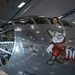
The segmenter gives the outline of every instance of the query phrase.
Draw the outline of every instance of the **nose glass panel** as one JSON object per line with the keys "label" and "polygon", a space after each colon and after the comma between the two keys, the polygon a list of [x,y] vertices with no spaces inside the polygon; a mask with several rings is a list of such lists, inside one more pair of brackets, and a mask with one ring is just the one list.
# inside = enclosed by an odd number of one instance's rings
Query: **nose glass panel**
{"label": "nose glass panel", "polygon": [[8,62],[11,56],[12,50],[13,52],[14,40],[14,31],[11,26],[4,26],[0,28],[0,66],[6,65]]}

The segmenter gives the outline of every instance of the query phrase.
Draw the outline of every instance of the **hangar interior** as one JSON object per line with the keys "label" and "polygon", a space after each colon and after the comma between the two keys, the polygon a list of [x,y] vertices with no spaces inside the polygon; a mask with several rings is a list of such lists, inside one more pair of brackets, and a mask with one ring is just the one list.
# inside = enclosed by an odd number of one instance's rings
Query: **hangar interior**
{"label": "hangar interior", "polygon": [[[4,75],[38,75],[67,75],[74,75],[75,73],[74,69],[75,67],[75,62],[72,61],[72,59],[68,61],[66,61],[62,64],[56,62],[54,65],[50,65],[46,64],[46,60],[48,60],[50,58],[51,54],[46,52],[46,48],[48,47],[49,43],[48,41],[50,41],[50,37],[45,33],[47,28],[51,28],[52,30],[52,25],[51,27],[47,25],[37,24],[35,26],[35,28],[36,29],[32,30],[34,28],[33,26],[35,23],[35,22],[31,24],[31,28],[30,29],[30,25],[26,26],[25,27],[24,25],[20,23],[20,19],[26,20],[25,19],[24,17],[28,17],[32,19],[32,20],[36,17],[45,17],[48,21],[48,18],[52,19],[54,17],[58,17],[61,21],[62,23],[62,20],[66,21],[65,28],[66,26],[67,36],[67,43],[68,47],[71,46],[73,47],[74,54],[75,52],[75,33],[74,35],[75,29],[75,0],[0,0],[0,34],[0,54],[2,53],[4,59],[5,58],[7,59],[5,60],[0,58],[0,62],[3,61],[5,61],[5,63],[0,63],[0,67],[1,69],[0,73],[2,73],[2,70],[8,74],[3,73],[5,74]],[[36,46],[36,51],[28,50],[28,45],[32,43]],[[24,3],[25,4],[21,7],[18,7],[20,3]],[[8,37],[9,36],[7,40],[4,35],[5,33]],[[2,51],[8,53],[6,54],[1,52]],[[1,32],[1,28],[3,28],[3,32]],[[17,33],[14,33],[14,29],[15,31]],[[9,42],[4,42],[4,41],[8,41]],[[21,27],[22,25],[23,25],[23,27]],[[6,49],[6,51],[3,50]],[[22,32],[21,30],[22,28]],[[42,31],[42,35],[41,33]],[[16,34],[16,38],[15,36]],[[38,43],[37,41],[38,39]],[[10,60],[8,59],[10,58]],[[13,22],[15,23],[12,23]],[[9,30],[11,31],[8,31]],[[9,35],[10,34],[12,35]],[[75,56],[74,57],[75,59]],[[8,61],[9,60],[9,63]]]}

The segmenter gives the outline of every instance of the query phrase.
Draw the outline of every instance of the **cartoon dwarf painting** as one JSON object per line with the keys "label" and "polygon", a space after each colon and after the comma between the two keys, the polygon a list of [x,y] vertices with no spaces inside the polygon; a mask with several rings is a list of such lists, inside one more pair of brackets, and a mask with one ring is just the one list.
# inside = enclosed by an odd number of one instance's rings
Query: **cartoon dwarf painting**
{"label": "cartoon dwarf painting", "polygon": [[54,64],[54,61],[56,61],[60,63],[63,63],[64,61],[64,57],[66,54],[66,50],[65,52],[66,48],[66,41],[65,43],[66,37],[65,38],[66,34],[64,27],[62,33],[57,31],[52,31],[49,29],[48,28],[48,33],[52,36],[50,45],[49,46],[46,51],[49,53],[50,51],[52,54],[51,58],[47,61],[47,64],[51,64],[50,65]]}

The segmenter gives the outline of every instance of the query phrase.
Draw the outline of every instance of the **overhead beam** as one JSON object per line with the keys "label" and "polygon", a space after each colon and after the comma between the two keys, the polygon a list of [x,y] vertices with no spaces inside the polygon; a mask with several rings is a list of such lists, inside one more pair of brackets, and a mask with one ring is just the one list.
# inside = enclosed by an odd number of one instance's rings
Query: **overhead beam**
{"label": "overhead beam", "polygon": [[19,17],[24,13],[35,4],[38,0],[29,0],[26,4],[15,13],[9,20],[11,20],[15,18]]}

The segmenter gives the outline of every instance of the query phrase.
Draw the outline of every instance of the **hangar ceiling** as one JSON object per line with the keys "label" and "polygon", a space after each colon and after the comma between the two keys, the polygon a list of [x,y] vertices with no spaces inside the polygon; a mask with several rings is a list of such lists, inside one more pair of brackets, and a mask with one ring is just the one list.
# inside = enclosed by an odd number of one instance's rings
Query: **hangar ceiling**
{"label": "hangar ceiling", "polygon": [[0,0],[0,25],[7,21],[9,21],[20,9],[19,10],[18,5],[22,2],[28,3],[27,2],[30,0]]}
{"label": "hangar ceiling", "polygon": [[[30,15],[34,15],[43,16],[52,17],[56,16],[59,17],[66,13],[67,13],[72,10],[74,9],[75,9],[74,4],[75,6],[75,1],[73,0],[68,0],[70,1],[66,0],[56,0],[58,1],[52,0],[36,0],[36,1],[33,6],[29,5],[28,7],[30,8],[27,10],[28,9],[24,10],[26,9],[22,9],[22,13],[21,11],[18,16],[23,16]],[[68,21],[72,21],[75,17],[75,15],[74,17],[75,13],[73,13],[68,16],[63,19],[66,19]],[[34,0],[32,0],[32,1],[33,1]],[[75,10],[74,10],[74,11],[75,11]]]}
{"label": "hangar ceiling", "polygon": [[31,7],[24,15],[42,15],[50,17],[58,16],[58,17],[67,12],[75,8],[74,5],[75,5],[75,1],[73,0],[56,0],[58,1],[52,0],[39,0],[34,4],[35,5]]}
{"label": "hangar ceiling", "polygon": [[[3,21],[8,21],[16,17],[16,18],[20,16],[33,15],[43,16],[52,17],[57,16],[58,17],[62,15],[75,8],[74,6],[75,4],[75,0],[56,0],[58,1],[52,0],[0,0],[0,11],[1,9],[0,14],[0,23],[5,22]],[[75,16],[75,13],[71,14],[70,16],[66,17],[66,20],[71,21],[75,18],[74,14]],[[21,2],[25,2],[26,4],[21,8],[20,9],[17,7]]]}

